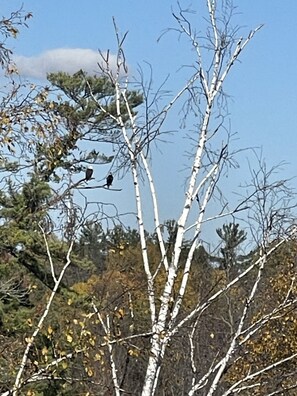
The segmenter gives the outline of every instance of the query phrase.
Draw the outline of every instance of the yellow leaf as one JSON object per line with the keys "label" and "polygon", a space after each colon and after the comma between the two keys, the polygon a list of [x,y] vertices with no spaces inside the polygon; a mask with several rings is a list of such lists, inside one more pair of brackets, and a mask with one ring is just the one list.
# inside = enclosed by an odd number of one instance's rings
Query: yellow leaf
{"label": "yellow leaf", "polygon": [[94,375],[93,370],[91,368],[87,368],[86,366],[85,371],[86,371],[88,376],[91,377]]}
{"label": "yellow leaf", "polygon": [[73,339],[73,337],[69,334],[68,333],[66,337],[67,341],[67,342],[72,343]]}
{"label": "yellow leaf", "polygon": [[47,331],[50,336],[53,332],[53,330],[51,326],[49,324]]}
{"label": "yellow leaf", "polygon": [[82,330],[81,335],[84,336],[90,336],[91,334],[91,332],[86,330]]}
{"label": "yellow leaf", "polygon": [[45,347],[43,347],[41,353],[42,351],[42,355],[46,355],[48,353],[48,349]]}
{"label": "yellow leaf", "polygon": [[55,107],[55,106],[53,101],[52,100],[49,104],[49,109],[53,110]]}
{"label": "yellow leaf", "polygon": [[61,366],[62,364],[62,368],[65,369],[68,367],[68,364],[66,360],[63,360]]}
{"label": "yellow leaf", "polygon": [[11,124],[10,123],[10,118],[6,116],[3,116],[1,119],[1,123],[5,125]]}
{"label": "yellow leaf", "polygon": [[139,355],[139,351],[136,349],[129,349],[128,352],[129,355],[132,356],[138,357]]}
{"label": "yellow leaf", "polygon": [[123,318],[125,314],[125,312],[123,308],[121,308],[116,312],[116,316],[120,319],[124,319]]}

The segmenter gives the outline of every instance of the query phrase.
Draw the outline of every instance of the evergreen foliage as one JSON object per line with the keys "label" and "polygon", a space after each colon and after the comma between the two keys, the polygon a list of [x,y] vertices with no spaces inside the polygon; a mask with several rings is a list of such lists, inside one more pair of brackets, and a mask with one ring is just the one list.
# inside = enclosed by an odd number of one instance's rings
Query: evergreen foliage
{"label": "evergreen foliage", "polygon": [[220,268],[225,270],[229,270],[235,267],[239,268],[241,266],[249,262],[253,254],[253,251],[245,255],[239,254],[240,247],[246,239],[246,234],[244,230],[241,230],[239,224],[233,223],[224,224],[222,228],[219,228],[215,231],[221,240],[222,246],[219,250],[219,256],[211,256],[210,258],[212,262],[218,263]]}

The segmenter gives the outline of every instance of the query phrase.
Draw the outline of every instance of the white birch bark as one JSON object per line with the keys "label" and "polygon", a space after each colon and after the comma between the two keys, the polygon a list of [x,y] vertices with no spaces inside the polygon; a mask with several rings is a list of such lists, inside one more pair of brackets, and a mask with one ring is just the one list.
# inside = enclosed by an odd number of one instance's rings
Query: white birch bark
{"label": "white birch bark", "polygon": [[[237,44],[233,53],[223,72],[220,73],[223,59],[220,50],[220,44],[217,36],[218,34],[215,22],[214,9],[211,1],[208,1],[209,10],[215,38],[215,57],[212,76],[209,86],[205,76],[205,72],[202,72],[203,68],[200,69],[200,76],[206,97],[206,106],[197,144],[197,148],[193,163],[192,169],[182,212],[177,223],[177,233],[172,260],[169,266],[166,283],[161,298],[161,305],[157,319],[156,328],[156,334],[153,338],[152,342],[151,353],[148,363],[146,376],[142,394],[144,396],[153,395],[155,391],[161,362],[169,339],[165,332],[170,331],[175,319],[178,315],[186,288],[193,254],[196,246],[197,237],[199,233],[203,220],[204,212],[205,208],[201,211],[199,220],[197,221],[194,242],[189,253],[178,298],[175,305],[171,321],[168,322],[168,318],[169,304],[178,269],[181,250],[184,238],[187,220],[194,200],[198,192],[195,188],[199,173],[201,169],[202,159],[205,151],[205,147],[209,125],[215,100],[221,89],[222,85],[232,66],[237,59],[240,53],[250,40],[258,29],[253,31],[246,40],[240,40]],[[208,177],[202,180],[204,184]],[[205,202],[208,202],[209,196]]]}
{"label": "white birch bark", "polygon": [[[239,336],[244,334],[244,325],[249,306],[255,295],[266,258],[276,250],[285,240],[281,241],[266,253],[265,258],[261,257],[219,291],[210,296],[204,303],[199,304],[183,320],[177,321],[187,287],[194,253],[205,217],[206,210],[219,176],[225,153],[221,151],[205,171],[203,164],[203,159],[207,152],[210,125],[217,99],[221,93],[223,84],[233,66],[238,59],[241,52],[261,26],[251,32],[246,39],[240,38],[236,43],[230,39],[228,51],[222,43],[223,36],[217,24],[217,5],[215,1],[207,0],[210,25],[212,30],[212,43],[213,59],[211,67],[205,68],[203,63],[201,47],[193,33],[186,19],[182,16],[176,17],[182,32],[188,36],[197,54],[198,70],[168,105],[159,113],[161,127],[168,112],[184,93],[191,90],[194,84],[199,80],[204,99],[205,110],[199,109],[198,113],[202,115],[200,127],[197,131],[196,151],[194,156],[182,210],[177,222],[177,232],[172,257],[168,257],[161,229],[157,194],[152,173],[143,151],[144,146],[140,132],[141,128],[130,107],[126,94],[128,82],[120,83],[120,69],[126,67],[122,47],[123,40],[119,39],[117,31],[118,46],[117,71],[113,76],[107,61],[106,69],[102,69],[114,84],[116,92],[117,115],[112,117],[117,123],[122,132],[122,137],[130,162],[130,168],[133,180],[143,265],[147,280],[148,299],[151,317],[151,346],[142,393],[143,396],[153,396],[157,390],[160,370],[168,342],[181,328],[191,320],[198,317],[215,301],[257,266],[259,266],[259,272],[243,310],[242,315],[234,335],[224,358],[216,364],[197,382],[193,379],[192,386],[189,394],[193,394],[204,386],[209,380],[210,376],[214,374],[214,378],[209,390],[209,396],[213,395],[217,389],[223,373],[235,350],[239,344]],[[160,299],[161,303],[158,311],[156,307],[156,298],[154,284],[154,278],[157,272],[153,276],[147,252],[143,219],[143,207],[141,191],[139,180],[139,168],[142,163],[149,184],[153,208],[155,228],[161,255],[161,262],[166,271],[166,279]],[[185,238],[185,233],[189,230],[194,231],[193,241],[188,253],[184,268],[180,268],[180,260],[182,248]],[[190,212],[194,202],[199,195],[200,206],[195,226],[187,227]],[[182,271],[182,278],[177,296],[174,302],[172,311],[170,311],[170,303],[178,272]],[[129,127],[124,121],[121,106],[124,102],[129,119]],[[192,354],[191,359],[193,370],[197,372],[193,355],[194,347],[190,337]],[[212,218],[218,217],[225,215],[220,213]],[[256,331],[256,326],[250,331]],[[102,111],[107,111],[102,107]]]}
{"label": "white birch bark", "polygon": [[[244,306],[243,311],[240,318],[238,326],[234,335],[230,343],[230,345],[223,359],[221,359],[216,375],[212,382],[208,392],[208,396],[212,396],[216,390],[218,386],[219,382],[228,363],[235,351],[239,344],[238,340],[241,334],[250,305],[253,300],[261,278],[263,270],[267,260],[267,257],[265,253],[263,253],[263,258],[260,263],[257,276],[250,293]],[[190,392],[189,395],[195,394]]]}
{"label": "white birch bark", "polygon": [[111,339],[110,325],[110,321],[109,316],[108,314],[106,318],[106,323],[104,323],[104,322],[99,311],[94,303],[92,303],[93,309],[97,316],[103,328],[105,335],[107,338],[107,343],[106,343],[108,348],[110,365],[112,374],[112,380],[114,387],[114,391],[116,396],[120,396],[120,392],[121,390],[119,384],[116,365],[115,362],[113,354],[113,344],[108,341]]}
{"label": "white birch bark", "polygon": [[[18,393],[22,385],[22,379],[27,362],[30,350],[34,344],[36,338],[40,331],[49,312],[54,298],[56,294],[65,273],[68,267],[71,263],[71,254],[73,246],[73,240],[69,247],[66,258],[66,262],[61,271],[58,278],[53,278],[55,283],[44,311],[32,335],[27,338],[27,343],[16,377],[12,391],[12,396],[17,396]],[[51,256],[49,254],[49,260],[51,264],[51,269],[53,265],[51,260]],[[48,252],[49,252],[47,241],[48,240],[44,239],[46,244]]]}

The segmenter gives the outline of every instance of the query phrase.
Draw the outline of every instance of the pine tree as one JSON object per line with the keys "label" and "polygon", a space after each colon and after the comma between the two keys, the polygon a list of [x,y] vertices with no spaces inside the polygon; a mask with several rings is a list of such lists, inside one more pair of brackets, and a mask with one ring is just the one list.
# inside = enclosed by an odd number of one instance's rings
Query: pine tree
{"label": "pine tree", "polygon": [[239,224],[231,223],[227,224],[224,224],[222,228],[218,228],[216,231],[222,242],[222,246],[219,250],[219,256],[210,256],[210,261],[218,263],[221,269],[228,270],[237,266],[242,265],[250,260],[252,253],[244,255],[239,254],[239,248],[242,243],[246,240],[247,236],[244,230],[240,230]]}
{"label": "pine tree", "polygon": [[107,247],[106,234],[99,222],[87,222],[82,229],[80,238],[76,249],[80,257],[85,258],[92,261],[96,267],[100,272],[104,271],[106,264]]}
{"label": "pine tree", "polygon": [[[57,95],[55,100],[45,100],[43,105],[45,110],[54,114],[59,123],[59,127],[51,137],[51,141],[47,141],[38,145],[36,159],[36,172],[47,181],[52,180],[61,181],[57,169],[69,169],[73,172],[80,172],[85,169],[85,164],[107,164],[113,160],[113,156],[106,155],[100,151],[100,147],[96,147],[96,143],[116,143],[120,134],[117,124],[106,114],[116,114],[115,88],[107,78],[99,76],[90,76],[81,70],[72,75],[62,72],[48,74],[48,80],[54,88],[58,88],[62,94]],[[127,91],[127,97],[132,109],[136,108],[143,100],[141,95],[135,91]],[[92,150],[82,150],[80,143],[85,140],[92,143]],[[124,121],[128,120],[128,116],[123,116]]]}

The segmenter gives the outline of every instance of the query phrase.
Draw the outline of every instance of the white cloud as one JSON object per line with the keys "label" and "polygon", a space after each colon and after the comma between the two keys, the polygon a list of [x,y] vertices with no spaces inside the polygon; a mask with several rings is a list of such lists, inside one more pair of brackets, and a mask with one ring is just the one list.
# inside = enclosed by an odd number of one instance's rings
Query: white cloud
{"label": "white cloud", "polygon": [[[46,79],[46,73],[62,71],[72,74],[81,69],[90,74],[94,74],[99,72],[98,63],[102,62],[99,52],[91,49],[73,48],[58,48],[44,52],[39,55],[30,57],[16,55],[14,58],[16,64],[20,75],[40,79]],[[110,54],[109,59],[111,69],[115,66],[115,56]]]}

